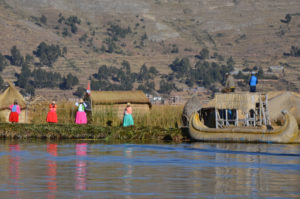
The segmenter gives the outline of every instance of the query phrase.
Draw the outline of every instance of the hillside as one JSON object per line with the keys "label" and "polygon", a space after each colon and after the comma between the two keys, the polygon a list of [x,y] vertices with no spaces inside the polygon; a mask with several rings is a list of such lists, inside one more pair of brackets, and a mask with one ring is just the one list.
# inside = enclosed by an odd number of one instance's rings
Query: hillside
{"label": "hillside", "polygon": [[[63,0],[22,0],[0,0],[0,52],[4,55],[10,55],[10,49],[15,45],[21,51],[22,55],[31,54],[41,42],[58,45],[67,48],[67,54],[56,61],[51,68],[42,66],[43,69],[58,72],[65,76],[70,72],[78,77],[81,86],[85,86],[89,77],[98,72],[98,68],[102,65],[121,67],[121,63],[125,60],[129,62],[133,72],[139,72],[142,65],[153,66],[159,71],[160,75],[172,72],[169,66],[176,57],[180,58],[189,57],[192,66],[198,61],[196,57],[203,48],[207,48],[211,56],[215,54],[223,57],[225,61],[232,56],[236,69],[252,68],[256,66],[262,67],[266,72],[269,66],[280,65],[285,65],[285,75],[279,77],[286,81],[277,80],[282,89],[300,89],[299,77],[300,73],[300,57],[284,56],[284,53],[289,53],[292,46],[300,47],[300,4],[298,0],[242,0],[226,0],[222,1],[212,0],[201,1],[193,0],[186,1],[180,0],[88,0],[84,1],[76,0],[71,1]],[[64,29],[69,27],[57,21],[63,16],[66,20],[70,16],[77,16],[82,22],[76,26],[77,32],[64,37]],[[113,25],[125,29],[129,27],[130,31],[124,37],[120,36],[117,41],[113,43],[116,47],[110,52],[108,38],[113,33],[108,31]],[[5,68],[1,75],[6,80],[16,80],[15,73],[20,73],[20,67],[10,65]],[[273,82],[264,84],[261,89],[279,89]],[[49,90],[43,88],[40,92],[46,95],[52,92],[59,93],[59,89]],[[160,76],[153,78],[156,90],[159,90]],[[288,13],[292,16],[289,23],[282,22]],[[181,82],[174,80],[178,88],[188,87]],[[45,16],[47,21],[44,25],[38,20],[41,16]],[[73,91],[62,91],[70,96]],[[216,59],[210,57],[207,61],[211,62]],[[37,66],[30,66],[32,70]],[[34,62],[38,62],[36,56]],[[224,61],[218,61],[221,65]],[[138,84],[134,84],[135,89]]]}

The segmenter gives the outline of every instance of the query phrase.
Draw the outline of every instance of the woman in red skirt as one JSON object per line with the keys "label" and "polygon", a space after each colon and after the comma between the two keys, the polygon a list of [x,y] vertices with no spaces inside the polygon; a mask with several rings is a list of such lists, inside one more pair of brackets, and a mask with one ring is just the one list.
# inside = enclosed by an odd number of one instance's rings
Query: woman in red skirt
{"label": "woman in red skirt", "polygon": [[57,105],[56,107],[55,101],[52,101],[51,105],[50,103],[49,106],[49,111],[47,115],[46,121],[49,123],[57,123],[58,121],[56,111]]}
{"label": "woman in red skirt", "polygon": [[19,119],[19,115],[21,110],[20,111],[20,106],[18,104],[17,100],[14,100],[14,104],[10,105],[10,107],[9,107],[11,111],[9,117],[9,121],[13,123],[18,123]]}

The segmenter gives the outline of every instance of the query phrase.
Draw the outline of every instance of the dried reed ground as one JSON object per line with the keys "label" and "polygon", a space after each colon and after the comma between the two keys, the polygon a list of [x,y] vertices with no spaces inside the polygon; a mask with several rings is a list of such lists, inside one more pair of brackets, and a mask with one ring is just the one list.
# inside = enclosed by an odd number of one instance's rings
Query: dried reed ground
{"label": "dried reed ground", "polygon": [[[133,114],[134,122],[136,127],[150,127],[173,128],[178,128],[182,126],[181,118],[183,109],[183,105],[153,105],[149,112],[145,114],[135,113],[133,109]],[[111,106],[107,106],[107,108],[100,111],[94,112],[90,115],[88,112],[88,119],[90,124],[102,126],[122,126],[122,119],[117,116],[117,111]],[[77,110],[76,106],[72,103],[68,102],[58,102],[57,106],[57,110],[58,120],[60,124],[73,124],[75,120],[76,110]],[[39,104],[29,106],[28,111],[29,115],[28,122],[35,124],[39,124],[46,123],[46,118],[48,110],[48,103],[41,103]]]}
{"label": "dried reed ground", "polygon": [[34,138],[51,139],[94,139],[117,140],[163,140],[182,141],[184,138],[180,129],[181,123],[181,117],[183,106],[154,105],[148,114],[134,114],[135,126],[123,128],[121,119],[117,117],[116,111],[109,107],[105,110],[93,114],[92,119],[88,125],[80,125],[74,124],[76,108],[72,103],[66,102],[59,102],[57,110],[59,124],[48,124],[45,122],[48,109],[48,103],[43,103],[28,107],[28,119],[30,119],[30,124],[16,124],[0,123],[0,138],[17,139],[30,139]]}

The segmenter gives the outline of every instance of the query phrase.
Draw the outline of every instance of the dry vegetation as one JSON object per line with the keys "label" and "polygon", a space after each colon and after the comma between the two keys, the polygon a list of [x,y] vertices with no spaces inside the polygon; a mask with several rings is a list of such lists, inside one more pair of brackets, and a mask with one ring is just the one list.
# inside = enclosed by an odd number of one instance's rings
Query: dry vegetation
{"label": "dry vegetation", "polygon": [[[176,105],[153,105],[148,114],[133,113],[134,122],[136,127],[150,127],[173,128],[178,128],[182,126],[181,118],[183,109],[182,105],[174,106]],[[117,111],[112,108],[108,107],[100,112],[96,112],[91,115],[88,112],[88,119],[90,124],[102,126],[122,126],[122,120],[117,115]],[[76,107],[72,103],[68,102],[58,102],[57,105],[58,106],[57,111],[58,119],[59,123],[64,124],[71,124],[75,122]],[[39,103],[41,104],[31,105],[28,109],[30,122],[34,124],[41,124],[46,123],[46,119],[48,108],[48,103]]]}
{"label": "dry vegetation", "polygon": [[[11,47],[15,45],[21,50],[22,54],[32,53],[41,41],[46,41],[50,44],[59,44],[68,48],[67,56],[59,58],[52,69],[63,74],[71,72],[79,77],[81,85],[85,85],[89,76],[97,71],[100,65],[104,64],[118,66],[125,59],[131,64],[132,71],[137,72],[142,65],[155,66],[163,75],[170,72],[168,65],[177,57],[189,56],[193,64],[194,58],[203,48],[208,48],[212,54],[216,52],[226,58],[232,56],[238,69],[242,69],[246,67],[261,66],[266,70],[269,65],[279,65],[283,63],[290,65],[285,70],[287,82],[277,81],[284,89],[288,89],[291,83],[300,88],[299,74],[300,60],[296,58],[283,56],[284,52],[289,52],[292,45],[300,46],[300,16],[295,14],[289,24],[280,22],[288,14],[294,14],[299,12],[299,0],[260,0],[256,1],[250,0],[237,1],[229,0],[219,1],[215,0],[203,1],[193,0],[189,1],[135,0],[116,0],[112,3],[108,1],[86,1],[90,6],[64,0],[48,0],[38,3],[33,0],[25,0],[21,2],[17,0],[0,0],[0,52],[8,56]],[[118,23],[123,27],[131,26],[132,34],[119,41],[117,45],[121,47],[122,53],[103,53],[95,52],[94,46],[99,49],[107,36],[106,31],[110,22]],[[56,29],[59,12],[66,16],[77,15],[83,21],[78,27],[78,33],[68,37],[63,37],[60,30]],[[17,67],[9,66],[0,74],[7,79],[15,80],[15,73],[21,70]],[[31,19],[43,15],[47,17],[47,25],[39,26]],[[273,82],[266,82],[264,88],[274,90],[278,89]],[[149,38],[144,41],[144,46],[140,46],[141,36],[146,32]],[[86,43],[78,41],[85,33],[88,37]],[[178,47],[178,53],[170,53],[174,44]],[[87,41],[93,37],[92,45]],[[68,96],[73,94],[69,91]],[[159,80],[155,79],[157,85]]]}
{"label": "dry vegetation", "polygon": [[168,141],[179,141],[188,140],[188,137],[185,136],[180,128],[181,122],[182,106],[154,106],[147,115],[133,114],[135,125],[136,126],[123,128],[121,119],[117,117],[116,111],[111,109],[108,107],[106,111],[102,111],[94,114],[89,118],[89,124],[83,125],[74,124],[75,116],[75,109],[74,105],[68,102],[59,102],[57,110],[59,124],[48,124],[45,122],[48,109],[48,103],[41,103],[32,105],[27,109],[31,123],[29,124],[20,123],[16,124],[0,123],[0,138],[15,139],[99,139],[103,139],[107,141],[122,140],[126,141],[137,140],[141,141],[145,140]]}

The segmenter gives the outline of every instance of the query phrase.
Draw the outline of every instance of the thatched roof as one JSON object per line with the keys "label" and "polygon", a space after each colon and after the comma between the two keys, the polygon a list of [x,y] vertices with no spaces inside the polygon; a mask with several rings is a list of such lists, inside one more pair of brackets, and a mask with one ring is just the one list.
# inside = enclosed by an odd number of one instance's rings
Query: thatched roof
{"label": "thatched roof", "polygon": [[224,94],[222,93],[218,93],[216,94],[214,99],[204,106],[204,108],[208,108],[213,107],[219,109],[238,109],[247,112],[251,109],[255,109],[255,104],[259,101],[259,97],[260,93],[254,93],[244,92],[242,93],[228,93]]}
{"label": "thatched roof", "polygon": [[24,108],[25,106],[26,108],[26,103],[23,97],[15,87],[10,83],[9,82],[9,87],[2,93],[0,95],[0,108],[9,107],[9,105],[13,104],[13,103],[15,99],[17,100],[19,105]]}
{"label": "thatched roof", "polygon": [[208,108],[215,108],[216,104],[216,99],[215,98],[211,100],[207,103],[202,106],[202,108],[205,108],[203,109]]}
{"label": "thatched roof", "polygon": [[92,103],[93,105],[110,104],[125,104],[128,102],[129,102],[133,104],[148,104],[149,106],[151,105],[149,100],[146,96],[143,91],[91,91],[91,95]]}

